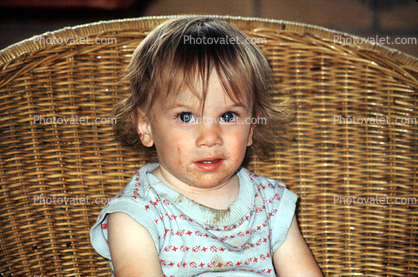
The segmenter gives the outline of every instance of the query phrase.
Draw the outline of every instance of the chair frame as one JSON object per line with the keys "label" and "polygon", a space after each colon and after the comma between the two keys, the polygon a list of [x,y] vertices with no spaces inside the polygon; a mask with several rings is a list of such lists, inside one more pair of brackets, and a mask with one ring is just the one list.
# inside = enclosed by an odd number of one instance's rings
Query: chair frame
{"label": "chair frame", "polygon": [[[277,102],[290,97],[294,102],[295,117],[287,135],[292,139],[285,147],[273,146],[268,157],[250,156],[245,165],[256,173],[280,180],[300,196],[297,211],[300,228],[325,276],[418,276],[418,203],[397,203],[397,199],[418,199],[418,124],[392,121],[398,118],[418,119],[418,59],[396,50],[365,42],[358,44],[341,43],[342,39],[354,41],[358,37],[320,27],[284,21],[226,16],[212,16],[237,26],[253,38],[265,38],[267,43],[260,45],[272,67],[278,88],[272,100]],[[125,97],[127,84],[122,78],[122,72],[135,48],[151,29],[171,16],[159,16],[100,22],[60,30],[33,37],[0,51],[0,93],[1,97],[0,120],[0,274],[6,276],[36,275],[41,276],[104,276],[110,273],[107,262],[94,251],[89,242],[89,230],[106,200],[113,196],[125,185],[136,169],[151,160],[146,154],[132,152],[113,141],[111,124],[62,124],[65,119],[89,118],[93,120],[110,117],[113,105]],[[51,119],[51,124],[35,122],[36,115]],[[97,44],[97,39],[116,38],[115,43]],[[392,122],[370,122],[373,117],[379,120],[386,118]],[[363,120],[352,125],[355,118]],[[61,124],[53,119],[62,118]]]}

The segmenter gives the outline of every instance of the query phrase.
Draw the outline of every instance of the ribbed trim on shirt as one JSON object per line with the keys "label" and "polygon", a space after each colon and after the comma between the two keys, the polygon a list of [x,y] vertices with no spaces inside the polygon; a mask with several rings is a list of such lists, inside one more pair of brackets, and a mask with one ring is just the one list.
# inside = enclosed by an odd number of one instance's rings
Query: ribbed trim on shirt
{"label": "ribbed trim on shirt", "polygon": [[199,204],[175,191],[165,185],[155,176],[151,174],[146,174],[149,180],[151,185],[154,189],[161,197],[165,198],[171,202],[187,216],[203,223],[215,226],[225,226],[234,224],[250,211],[253,205],[254,197],[254,190],[252,185],[247,185],[252,183],[247,173],[243,173],[244,169],[241,168],[237,173],[239,180],[240,187],[238,196],[234,203],[226,210],[218,210]]}
{"label": "ribbed trim on shirt", "polygon": [[281,202],[278,210],[278,214],[275,220],[280,220],[280,222],[275,222],[274,226],[275,230],[272,234],[272,241],[276,243],[272,247],[273,252],[280,247],[283,242],[284,242],[286,237],[294,215],[296,206],[296,203],[298,196],[289,190],[285,189],[281,198]]}
{"label": "ribbed trim on shirt", "polygon": [[[142,215],[143,216],[138,216],[138,213],[133,212],[138,209],[138,204],[128,200],[114,198],[111,206],[106,207],[103,214],[109,214],[117,212],[121,212],[125,213],[129,215],[139,223],[143,226],[149,226],[147,229],[153,239],[155,243],[156,249],[159,249],[158,240],[159,237],[156,228],[152,228],[154,225],[154,221],[150,217]],[[91,229],[90,236],[91,243],[99,254],[105,258],[110,259],[110,253],[108,245],[103,243],[103,238],[102,231],[100,225],[103,220],[99,220]]]}

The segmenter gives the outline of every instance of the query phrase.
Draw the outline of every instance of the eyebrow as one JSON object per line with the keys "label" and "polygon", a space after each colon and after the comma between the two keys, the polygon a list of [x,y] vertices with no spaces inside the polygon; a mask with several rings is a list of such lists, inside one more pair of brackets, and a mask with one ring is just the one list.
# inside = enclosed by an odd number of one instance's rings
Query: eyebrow
{"label": "eyebrow", "polygon": [[238,102],[228,107],[239,107],[246,108],[246,105],[245,105],[241,103]]}
{"label": "eyebrow", "polygon": [[[191,110],[197,108],[193,105],[189,105],[180,103],[175,103],[170,105],[169,105],[165,108],[167,108],[167,111],[179,108],[183,108],[187,110]],[[227,109],[236,108],[244,108],[245,110],[246,106],[243,104],[238,102],[231,105],[227,106]]]}
{"label": "eyebrow", "polygon": [[187,110],[191,110],[191,109],[195,108],[194,105],[190,105],[178,103],[174,103],[172,104],[171,104],[166,107],[168,111],[169,110],[172,110],[178,108],[183,108]]}

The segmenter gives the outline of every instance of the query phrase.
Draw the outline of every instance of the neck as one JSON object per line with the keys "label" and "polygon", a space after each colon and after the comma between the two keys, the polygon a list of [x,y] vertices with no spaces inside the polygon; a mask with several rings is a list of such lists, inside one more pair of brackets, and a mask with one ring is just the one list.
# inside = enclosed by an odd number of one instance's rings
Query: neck
{"label": "neck", "polygon": [[167,181],[160,167],[158,167],[151,173],[154,175],[169,188],[175,191],[199,204],[218,210],[227,210],[229,206],[233,204],[237,198],[239,193],[239,179],[235,173],[227,182],[215,187],[208,188],[204,188],[189,186],[186,184],[178,185],[174,185]]}

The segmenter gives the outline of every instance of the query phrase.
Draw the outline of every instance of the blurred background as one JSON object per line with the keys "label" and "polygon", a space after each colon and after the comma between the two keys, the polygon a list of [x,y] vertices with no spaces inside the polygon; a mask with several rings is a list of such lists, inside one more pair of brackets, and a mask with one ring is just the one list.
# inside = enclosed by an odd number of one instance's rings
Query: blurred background
{"label": "blurred background", "polygon": [[207,14],[230,15],[248,17],[258,17],[285,20],[316,25],[364,37],[370,40],[377,38],[385,38],[385,45],[418,57],[418,0],[237,0],[233,1],[223,0],[124,0],[0,0],[0,49],[27,38],[66,27],[89,23],[98,21],[146,16],[182,14]]}

